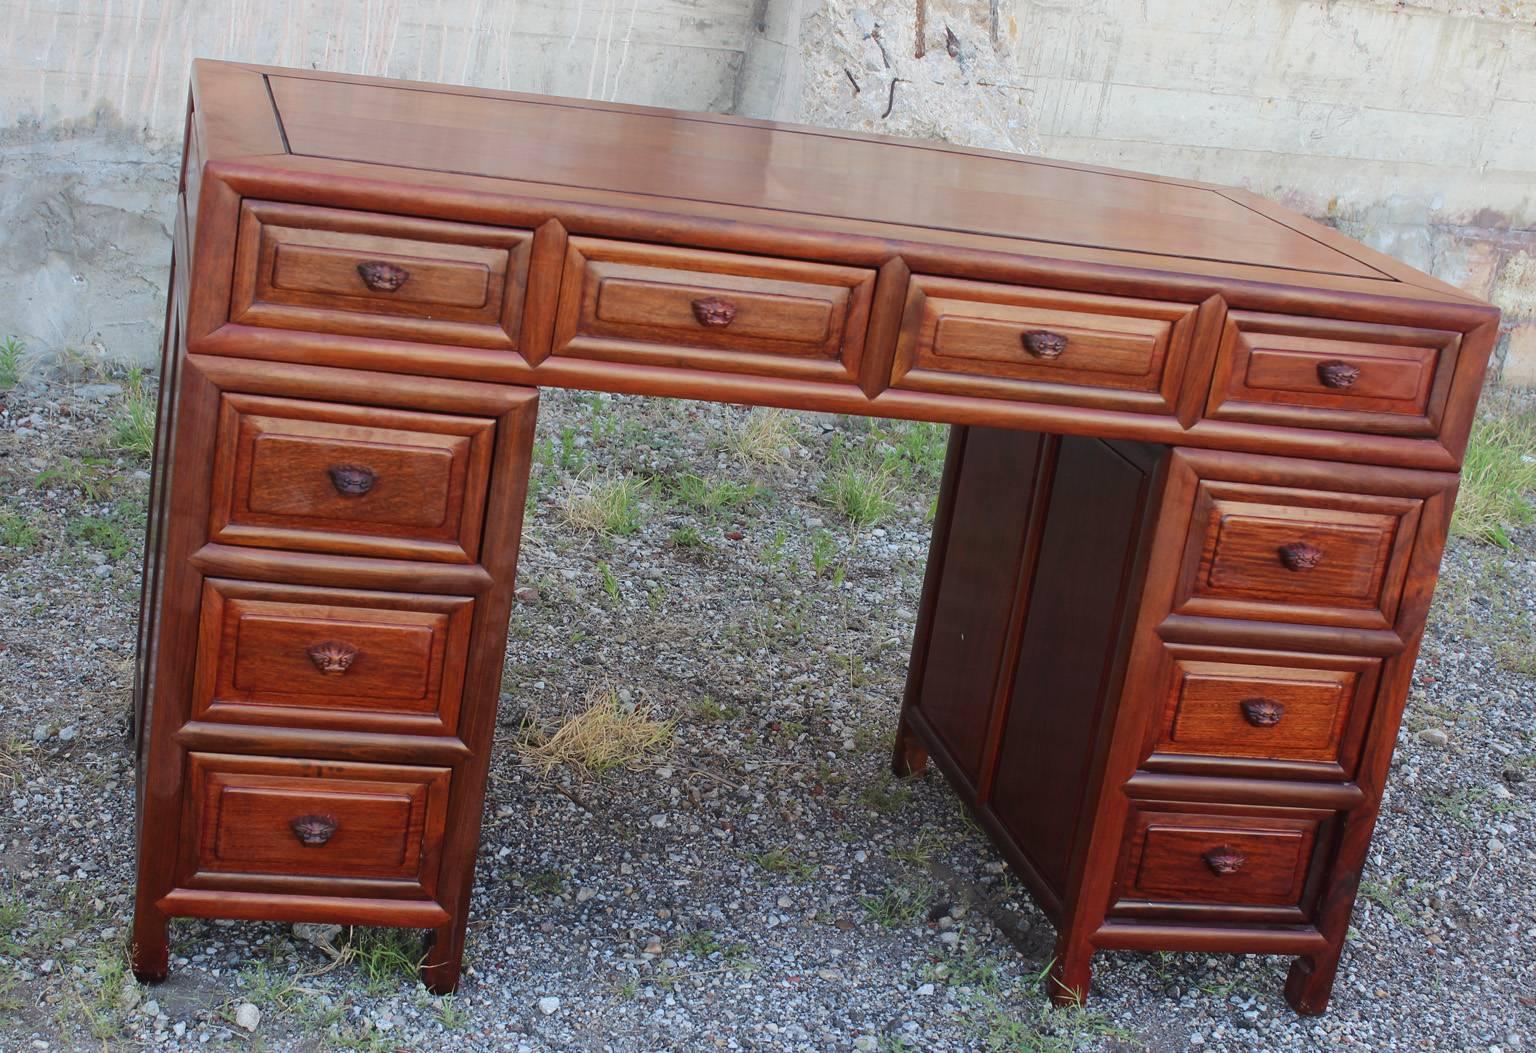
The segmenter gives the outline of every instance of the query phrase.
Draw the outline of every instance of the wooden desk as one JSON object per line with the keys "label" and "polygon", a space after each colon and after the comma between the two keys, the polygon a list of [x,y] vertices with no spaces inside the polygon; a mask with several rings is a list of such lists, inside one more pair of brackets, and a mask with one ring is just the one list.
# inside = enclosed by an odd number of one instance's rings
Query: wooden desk
{"label": "wooden desk", "polygon": [[144,980],[165,976],[170,916],[400,924],[434,931],[423,979],[440,992],[457,983],[540,385],[941,421],[954,424],[894,764],[906,773],[934,759],[1059,929],[1053,995],[1083,998],[1096,948],[1264,952],[1296,956],[1286,993],[1300,1012],[1324,1010],[1363,866],[1445,538],[1461,461],[1498,318],[1496,310],[1243,191],[978,151],[706,115],[202,62],[194,74],[175,248],[139,647],[139,882],[133,969]]}

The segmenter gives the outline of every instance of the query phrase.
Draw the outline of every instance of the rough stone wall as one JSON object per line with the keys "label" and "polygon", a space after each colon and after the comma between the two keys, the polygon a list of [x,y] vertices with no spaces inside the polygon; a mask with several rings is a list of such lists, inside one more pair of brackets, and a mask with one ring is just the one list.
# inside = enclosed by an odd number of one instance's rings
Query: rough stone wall
{"label": "rough stone wall", "polygon": [[788,12],[759,30],[772,46],[799,55],[802,91],[743,99],[754,114],[899,134],[912,134],[1245,187],[1336,225],[1346,233],[1504,307],[1506,328],[1494,365],[1510,383],[1536,384],[1536,69],[1536,0],[925,0],[781,0],[801,21],[798,36],[787,31]]}
{"label": "rough stone wall", "polygon": [[142,363],[154,361],[163,317],[173,187],[191,59],[207,57],[710,110],[729,110],[737,88],[753,0],[155,0],[0,0],[0,197],[0,337],[19,335],[36,356],[71,350]]}

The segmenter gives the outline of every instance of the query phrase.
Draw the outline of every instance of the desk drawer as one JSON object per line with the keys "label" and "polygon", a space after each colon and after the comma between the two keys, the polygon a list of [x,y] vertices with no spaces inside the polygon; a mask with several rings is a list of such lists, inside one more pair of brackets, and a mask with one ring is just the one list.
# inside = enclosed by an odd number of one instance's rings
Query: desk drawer
{"label": "desk drawer", "polygon": [[1197,305],[924,276],[912,277],[891,383],[897,388],[1153,412],[1172,413],[1193,337]]}
{"label": "desk drawer", "polygon": [[1207,415],[1217,419],[1420,437],[1434,437],[1438,432],[1459,351],[1460,334],[1445,331],[1330,321],[1232,310],[1226,319]]}
{"label": "desk drawer", "polygon": [[1111,903],[1111,913],[1129,916],[1261,920],[1296,924],[1310,921],[1316,882],[1326,861],[1323,846],[1336,814],[1309,809],[1265,808],[1148,801],[1133,804]]}
{"label": "desk drawer", "polygon": [[265,584],[209,579],[204,581],[193,718],[208,721],[360,731],[450,735],[456,732],[474,601],[466,597],[417,595]]}
{"label": "desk drawer", "polygon": [[242,206],[230,321],[242,324],[510,350],[517,348],[532,235],[529,231],[249,200]]}
{"label": "desk drawer", "polygon": [[875,272],[869,269],[577,237],[569,238],[552,354],[562,356],[820,380],[855,382],[863,349]]}
{"label": "desk drawer", "polygon": [[1173,607],[1176,614],[1262,619],[1379,629],[1390,627],[1395,617],[1423,500],[1419,498],[1371,496],[1204,479],[1196,492],[1185,561]]}
{"label": "desk drawer", "polygon": [[222,396],[215,452],[211,540],[225,543],[346,554],[389,556],[469,563],[477,558],[496,423],[491,419],[226,393]]}
{"label": "desk drawer", "polygon": [[1145,769],[1200,773],[1263,774],[1342,781],[1352,777],[1380,671],[1381,659],[1303,653],[1165,644],[1161,672],[1155,686],[1160,698],[1160,718],[1151,732]]}
{"label": "desk drawer", "polygon": [[[186,887],[282,890],[297,881],[333,883],[397,882],[390,894],[431,898],[435,892],[451,775],[445,768],[193,753],[188,758],[183,864]],[[326,887],[317,891],[344,894],[341,887]]]}

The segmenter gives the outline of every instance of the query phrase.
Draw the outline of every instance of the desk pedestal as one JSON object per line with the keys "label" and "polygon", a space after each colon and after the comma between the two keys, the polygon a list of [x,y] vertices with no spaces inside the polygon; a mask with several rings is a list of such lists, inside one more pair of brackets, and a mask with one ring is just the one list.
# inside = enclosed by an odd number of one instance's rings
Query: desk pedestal
{"label": "desk pedestal", "polygon": [[952,433],[894,762],[898,775],[916,774],[931,755],[1059,929],[1052,995],[1065,1003],[1087,997],[1090,957],[1099,948],[1259,952],[1297,955],[1286,993],[1299,1012],[1320,1013],[1326,1007],[1423,624],[1427,590],[1440,558],[1454,477],[1434,473],[1394,472],[1279,458],[1207,454],[1151,445],[958,426]]}

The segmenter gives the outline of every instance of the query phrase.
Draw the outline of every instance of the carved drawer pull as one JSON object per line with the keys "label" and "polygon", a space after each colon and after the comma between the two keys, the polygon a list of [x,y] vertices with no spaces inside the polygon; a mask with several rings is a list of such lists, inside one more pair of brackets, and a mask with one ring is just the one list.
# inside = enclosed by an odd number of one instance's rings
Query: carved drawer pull
{"label": "carved drawer pull", "polygon": [[374,471],[364,466],[352,465],[337,465],[329,468],[328,473],[336,490],[345,496],[360,496],[368,493],[376,483],[378,477]]}
{"label": "carved drawer pull", "polygon": [[358,264],[357,269],[364,283],[370,290],[387,293],[397,291],[410,277],[409,271],[402,267],[382,261],[371,261]]}
{"label": "carved drawer pull", "polygon": [[322,673],[329,676],[338,676],[345,673],[357,658],[359,652],[355,646],[339,641],[328,641],[311,646],[307,652],[317,669]]}
{"label": "carved drawer pull", "polygon": [[1068,337],[1051,331],[1037,330],[1025,332],[1022,336],[1023,344],[1028,353],[1037,358],[1052,360],[1060,357],[1066,349],[1068,342]]}
{"label": "carved drawer pull", "polygon": [[1357,366],[1340,360],[1331,360],[1317,365],[1317,372],[1320,382],[1326,387],[1338,389],[1346,389],[1352,386],[1359,378],[1361,371]]}
{"label": "carved drawer pull", "polygon": [[338,824],[335,818],[327,815],[306,815],[290,820],[290,827],[298,840],[305,846],[314,847],[326,844],[336,832]]}
{"label": "carved drawer pull", "polygon": [[1281,546],[1278,551],[1281,562],[1288,570],[1299,571],[1314,569],[1321,561],[1323,556],[1322,550],[1304,541]]}
{"label": "carved drawer pull", "polygon": [[730,325],[737,313],[737,307],[729,301],[715,297],[709,297],[693,300],[691,305],[694,316],[701,325],[714,328],[723,328]]}
{"label": "carved drawer pull", "polygon": [[1204,860],[1211,871],[1218,876],[1226,876],[1234,874],[1241,870],[1246,861],[1246,857],[1237,849],[1226,846],[1222,846],[1206,851],[1203,855]]}
{"label": "carved drawer pull", "polygon": [[1242,700],[1240,704],[1244,717],[1254,727],[1271,727],[1277,725],[1284,715],[1284,707],[1282,703],[1268,698],[1257,697]]}

